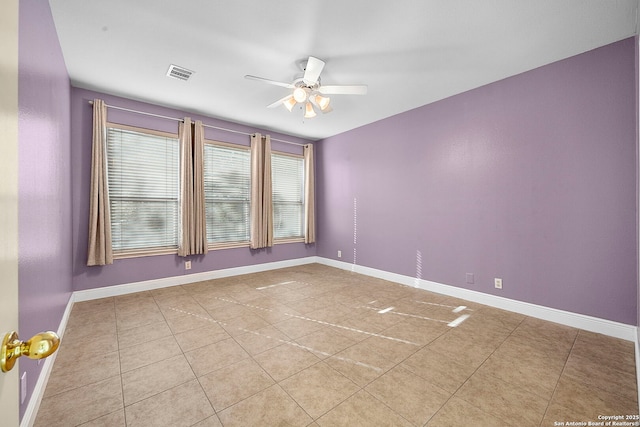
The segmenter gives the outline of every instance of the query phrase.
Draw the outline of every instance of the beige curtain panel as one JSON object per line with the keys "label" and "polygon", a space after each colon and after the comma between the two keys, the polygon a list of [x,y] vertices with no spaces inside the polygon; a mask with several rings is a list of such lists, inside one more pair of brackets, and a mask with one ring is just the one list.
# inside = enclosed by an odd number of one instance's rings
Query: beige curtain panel
{"label": "beige curtain panel", "polygon": [[179,223],[178,255],[183,257],[191,254],[191,246],[192,242],[195,238],[195,232],[192,219],[193,211],[192,207],[193,185],[192,154],[191,119],[187,117],[179,124],[180,170],[180,200],[179,204],[180,208]]}
{"label": "beige curtain panel", "polygon": [[93,102],[93,128],[92,159],[90,201],[89,224],[88,254],[87,265],[91,266],[113,264],[111,233],[110,206],[109,204],[106,159],[106,132],[107,110],[104,100],[96,99]]}
{"label": "beige curtain panel", "polygon": [[251,207],[250,216],[251,220],[250,237],[250,248],[255,249],[273,246],[273,217],[272,194],[271,157],[270,135],[263,136],[259,133],[251,135]]}
{"label": "beige curtain panel", "polygon": [[305,231],[304,240],[306,244],[313,243],[315,242],[315,198],[314,157],[313,144],[308,144],[303,147],[303,150],[305,169]]}
{"label": "beige curtain panel", "polygon": [[203,254],[208,252],[206,237],[206,224],[204,198],[204,175],[203,171],[204,149],[204,133],[202,122],[198,121],[194,124],[188,116],[180,123],[179,130],[180,158],[180,222],[178,256],[186,256],[198,254]]}
{"label": "beige curtain panel", "polygon": [[201,121],[197,120],[194,125],[193,140],[193,208],[194,233],[193,248],[192,254],[204,254],[208,253],[208,247],[206,227],[205,193],[204,182],[204,127]]}

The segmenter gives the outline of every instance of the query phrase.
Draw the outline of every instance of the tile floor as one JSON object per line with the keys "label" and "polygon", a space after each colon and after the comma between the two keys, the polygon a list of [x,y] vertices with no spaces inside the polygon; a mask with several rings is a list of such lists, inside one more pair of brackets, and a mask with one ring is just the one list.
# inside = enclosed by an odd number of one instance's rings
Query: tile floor
{"label": "tile floor", "polygon": [[[37,416],[36,426],[314,426],[550,426],[573,421],[598,421],[598,415],[635,415],[638,411],[634,348],[632,343],[316,264],[215,280],[75,304]],[[448,325],[457,319],[459,326]]]}

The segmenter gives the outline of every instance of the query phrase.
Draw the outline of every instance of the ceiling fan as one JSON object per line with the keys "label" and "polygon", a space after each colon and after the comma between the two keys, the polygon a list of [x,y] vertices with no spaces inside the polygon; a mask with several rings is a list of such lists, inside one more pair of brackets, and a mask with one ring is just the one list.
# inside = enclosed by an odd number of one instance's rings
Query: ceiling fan
{"label": "ceiling fan", "polygon": [[325,65],[325,62],[310,55],[308,60],[302,62],[302,68],[304,73],[301,77],[295,78],[292,83],[286,83],[249,75],[245,75],[245,79],[260,81],[269,84],[287,88],[293,90],[290,94],[267,106],[267,108],[275,108],[282,104],[290,111],[298,104],[304,105],[304,118],[311,118],[316,116],[315,107],[323,113],[327,113],[333,110],[330,105],[330,98],[322,95],[363,95],[367,93],[368,86],[364,85],[321,85],[320,75]]}

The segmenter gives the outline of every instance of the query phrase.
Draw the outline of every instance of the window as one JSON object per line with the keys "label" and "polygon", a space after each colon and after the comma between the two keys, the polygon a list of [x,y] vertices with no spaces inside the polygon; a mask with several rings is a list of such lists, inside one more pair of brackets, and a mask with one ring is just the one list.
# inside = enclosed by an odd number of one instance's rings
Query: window
{"label": "window", "polygon": [[304,238],[304,159],[300,156],[272,153],[272,182],[274,225],[274,239],[281,239]]}
{"label": "window", "polygon": [[250,228],[250,152],[248,148],[241,148],[207,142],[204,148],[205,207],[207,224],[207,239],[210,244],[219,245],[238,243],[246,244],[249,240]]}
{"label": "window", "polygon": [[109,190],[112,233],[112,245],[114,254],[120,254],[144,252],[173,252],[177,247],[178,238],[179,174],[179,143],[176,135],[148,131],[140,129],[108,124],[107,129],[107,171]]}

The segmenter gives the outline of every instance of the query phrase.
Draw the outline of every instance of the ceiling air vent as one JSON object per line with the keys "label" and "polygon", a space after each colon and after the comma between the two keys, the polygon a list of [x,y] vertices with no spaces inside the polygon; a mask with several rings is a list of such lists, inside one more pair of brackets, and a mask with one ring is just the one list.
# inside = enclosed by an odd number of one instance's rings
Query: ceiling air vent
{"label": "ceiling air vent", "polygon": [[171,64],[168,70],[166,76],[185,81],[189,80],[189,79],[194,72],[185,68]]}

